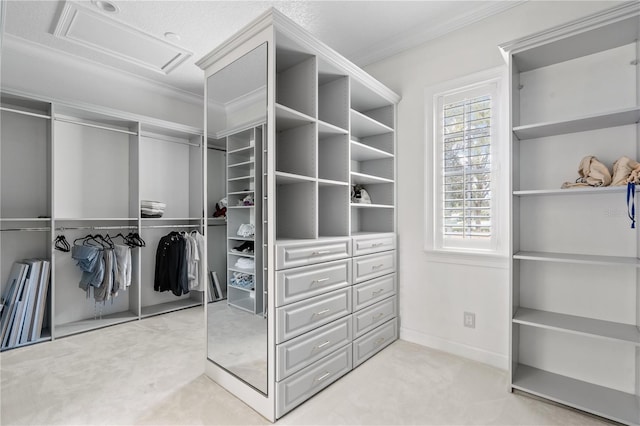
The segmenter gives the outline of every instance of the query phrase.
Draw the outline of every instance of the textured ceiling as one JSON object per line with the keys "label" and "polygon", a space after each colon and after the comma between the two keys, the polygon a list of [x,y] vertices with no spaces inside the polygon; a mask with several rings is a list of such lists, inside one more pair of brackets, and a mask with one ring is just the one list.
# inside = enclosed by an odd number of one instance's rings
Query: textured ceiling
{"label": "textured ceiling", "polygon": [[[65,1],[42,1],[8,0],[6,4],[5,36],[67,53],[78,59],[91,61],[119,70],[141,76],[200,96],[203,91],[202,71],[195,66],[195,62],[270,7],[275,7],[328,45],[360,66],[379,60],[475,21],[517,5],[519,1],[221,1],[185,0],[161,1],[113,0],[119,9],[119,13],[107,15],[112,19],[136,28],[155,37],[162,38],[165,32],[175,32],[182,38],[174,43],[194,54],[168,75],[155,72],[79,44],[57,38],[53,35],[58,19],[64,8]],[[73,3],[102,14],[90,0],[80,0]]]}

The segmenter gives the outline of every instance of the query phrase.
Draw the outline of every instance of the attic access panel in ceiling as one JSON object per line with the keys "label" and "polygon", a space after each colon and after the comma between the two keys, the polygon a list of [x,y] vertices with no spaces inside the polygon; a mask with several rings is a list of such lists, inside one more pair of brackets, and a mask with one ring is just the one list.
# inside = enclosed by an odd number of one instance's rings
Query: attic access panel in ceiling
{"label": "attic access panel in ceiling", "polygon": [[168,74],[190,57],[192,53],[175,45],[143,32],[138,29],[114,20],[107,16],[71,2],[66,2],[54,32],[56,37],[78,44],[91,49],[163,74]]}

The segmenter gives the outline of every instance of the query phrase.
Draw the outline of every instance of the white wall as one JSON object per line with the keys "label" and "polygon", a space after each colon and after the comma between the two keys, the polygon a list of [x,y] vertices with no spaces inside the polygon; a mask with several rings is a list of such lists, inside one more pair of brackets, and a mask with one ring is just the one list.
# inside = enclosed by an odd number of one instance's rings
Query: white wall
{"label": "white wall", "polygon": [[[429,165],[425,163],[425,89],[459,77],[505,64],[496,45],[614,6],[620,2],[530,1],[512,9],[365,68],[368,72],[402,96],[398,111],[398,194],[399,256],[401,338],[457,354],[506,369],[508,365],[509,277],[506,267],[446,263],[429,260],[424,248],[425,173]],[[463,328],[463,315],[465,311],[476,312],[476,329]],[[508,217],[505,209],[503,217]]]}
{"label": "white wall", "polygon": [[64,54],[25,43],[14,37],[10,37],[5,34],[2,41],[1,64],[1,85],[4,90],[9,89],[49,100],[95,105],[142,116],[146,116],[199,128],[203,128],[203,100],[196,96],[184,93],[126,74],[118,73],[92,62],[82,61]]}

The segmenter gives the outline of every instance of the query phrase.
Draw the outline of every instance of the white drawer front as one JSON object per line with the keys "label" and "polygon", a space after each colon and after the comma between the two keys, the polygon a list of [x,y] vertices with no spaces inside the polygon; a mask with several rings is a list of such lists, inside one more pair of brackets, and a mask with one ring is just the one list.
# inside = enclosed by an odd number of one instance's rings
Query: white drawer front
{"label": "white drawer front", "polygon": [[380,252],[384,251],[395,250],[396,246],[396,241],[395,234],[378,234],[380,235],[363,236],[353,237],[353,256],[358,256]]}
{"label": "white drawer front", "polygon": [[351,285],[351,263],[350,259],[297,268],[276,272],[276,307],[281,306],[344,287]]}
{"label": "white drawer front", "polygon": [[355,285],[353,288],[353,312],[360,310],[390,296],[395,294],[396,290],[396,274],[391,274]]}
{"label": "white drawer front", "polygon": [[280,381],[341,347],[352,342],[352,322],[351,318],[347,316],[296,338],[290,340],[280,345],[277,345],[276,352],[276,380]]}
{"label": "white drawer front", "polygon": [[351,287],[348,287],[306,300],[294,303],[280,308],[276,308],[276,343],[280,343],[307,332],[351,313]]}
{"label": "white drawer front", "polygon": [[394,296],[377,303],[354,314],[353,315],[353,325],[354,337],[357,338],[363,335],[374,328],[396,316],[396,297]]}
{"label": "white drawer front", "polygon": [[351,242],[349,238],[342,240],[323,241],[317,240],[306,243],[277,243],[276,248],[276,269],[283,269],[342,259],[350,257],[351,251]]}
{"label": "white drawer front", "polygon": [[305,369],[282,381],[277,383],[276,388],[276,417],[279,418],[315,394],[328,386],[352,369],[352,349],[351,344],[339,350]]}
{"label": "white drawer front", "polygon": [[356,340],[353,344],[353,360],[354,368],[362,363],[382,349],[390,344],[397,339],[397,324],[396,319],[393,319]]}
{"label": "white drawer front", "polygon": [[395,251],[391,251],[382,253],[364,256],[353,259],[353,283],[359,283],[374,278],[395,272]]}

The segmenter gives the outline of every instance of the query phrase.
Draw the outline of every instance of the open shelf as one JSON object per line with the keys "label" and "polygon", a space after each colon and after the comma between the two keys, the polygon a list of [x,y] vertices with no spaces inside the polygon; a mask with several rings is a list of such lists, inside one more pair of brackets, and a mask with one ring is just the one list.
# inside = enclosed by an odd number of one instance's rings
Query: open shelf
{"label": "open shelf", "polygon": [[285,184],[291,184],[305,182],[315,182],[316,179],[311,177],[283,172],[276,172],[276,185]]}
{"label": "open shelf", "polygon": [[352,203],[350,203],[351,207],[358,208],[380,208],[391,209],[395,208],[393,205],[375,204]]}
{"label": "open shelf", "polygon": [[640,346],[640,330],[634,325],[620,323],[564,314],[520,307],[513,318],[513,322],[518,324],[576,334],[625,342]]}
{"label": "open shelf", "polygon": [[55,325],[55,337],[57,338],[71,335],[102,328],[109,326],[127,322],[137,320],[138,316],[131,312],[127,311],[125,312],[120,312],[108,315],[104,315],[100,318],[94,319],[92,318],[64,324]]}
{"label": "open shelf", "polygon": [[390,183],[395,182],[391,179],[384,178],[366,174],[354,172],[351,172],[351,184],[367,184]]}
{"label": "open shelf", "polygon": [[252,144],[251,146],[247,146],[232,150],[228,151],[227,150],[227,155],[239,154],[244,153],[249,153],[253,151],[254,147]]}
{"label": "open shelf", "polygon": [[356,137],[363,138],[393,132],[393,129],[355,110],[351,110],[350,117],[351,115],[351,134]]}
{"label": "open shelf", "polygon": [[395,156],[393,154],[386,152],[374,147],[352,140],[351,143],[351,159],[357,161],[365,161],[383,159],[389,158],[393,158]]}
{"label": "open shelf", "polygon": [[521,251],[513,255],[513,259],[524,260],[528,260],[552,262],[562,263],[585,264],[591,265],[595,264],[607,266],[621,266],[640,267],[640,259],[633,257],[605,256],[595,255],[589,255],[566,253],[538,252]]}
{"label": "open shelf", "polygon": [[318,179],[318,185],[321,186],[349,186],[349,183],[347,182],[333,180],[325,179]]}
{"label": "open shelf", "polygon": [[237,267],[232,266],[227,268],[230,271],[248,274],[249,275],[255,275],[254,269],[245,269]]}
{"label": "open shelf", "polygon": [[162,314],[184,309],[200,306],[202,302],[192,299],[184,298],[186,299],[182,299],[155,305],[147,306],[141,308],[141,317],[148,317]]}
{"label": "open shelf", "polygon": [[524,140],[593,130],[632,124],[634,124],[640,121],[640,107],[634,107],[596,114],[588,115],[567,120],[539,123],[514,127],[513,132],[519,140]]}
{"label": "open shelf", "polygon": [[230,178],[226,179],[230,182],[245,180],[249,180],[254,178],[254,176],[250,175],[247,175],[243,176]]}
{"label": "open shelf", "polygon": [[328,123],[318,120],[318,132],[321,137],[325,137],[333,135],[347,135],[349,132],[345,129],[339,127],[332,124]]}
{"label": "open shelf", "polygon": [[316,122],[314,118],[283,105],[276,104],[276,131],[282,131]]}
{"label": "open shelf", "polygon": [[640,411],[637,396],[627,393],[560,375],[518,363],[514,373],[512,387],[517,389],[597,415],[609,418],[616,421],[629,424],[638,424],[640,417]]}
{"label": "open shelf", "polygon": [[[513,191],[513,195],[518,196],[552,195],[580,195],[616,193],[622,193],[626,192],[627,188],[626,186],[610,186],[606,187],[579,187],[563,189],[553,189],[531,190],[523,190]],[[640,187],[636,187],[636,192],[640,191]]]}
{"label": "open shelf", "polygon": [[250,313],[254,313],[254,299],[248,295],[253,291],[246,291],[246,290],[229,285],[229,289],[237,290],[246,292],[247,296],[243,298],[237,298],[232,301],[228,300],[228,305],[232,306],[239,309],[250,312]]}
{"label": "open shelf", "polygon": [[250,289],[237,286],[230,284],[228,284],[228,288],[233,288],[233,289],[242,291],[250,293],[255,291],[254,289]]}

